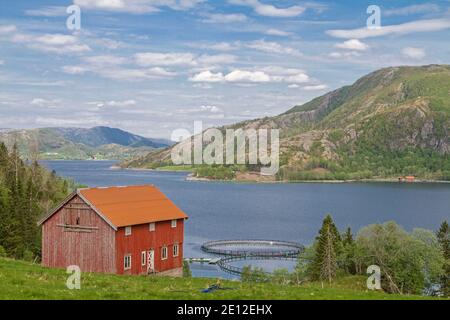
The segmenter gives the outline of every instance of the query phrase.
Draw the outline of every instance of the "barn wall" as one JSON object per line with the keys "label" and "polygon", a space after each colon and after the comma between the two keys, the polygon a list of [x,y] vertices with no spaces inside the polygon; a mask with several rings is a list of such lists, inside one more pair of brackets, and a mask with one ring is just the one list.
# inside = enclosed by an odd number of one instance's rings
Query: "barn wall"
{"label": "barn wall", "polygon": [[[182,268],[183,263],[184,219],[177,220],[177,228],[171,228],[171,221],[156,222],[156,228],[154,232],[149,232],[149,224],[132,226],[132,234],[129,236],[125,236],[125,228],[119,228],[116,237],[116,262],[117,273],[122,274],[147,274],[147,266],[142,266],[141,261],[141,251],[155,250],[155,258],[154,260],[156,272],[162,272],[178,268]],[[132,259],[132,266],[131,270],[124,270],[124,256],[131,253]],[[161,260],[161,251],[163,246],[168,246],[168,260]],[[173,257],[173,245],[177,243],[179,246],[179,253],[177,257]]]}
{"label": "barn wall", "polygon": [[[80,267],[83,272],[92,272],[115,273],[116,269],[115,246],[115,231],[77,195],[43,224],[42,235],[42,264],[47,267],[60,268],[65,268],[70,265],[76,265]],[[80,227],[89,227],[84,229],[62,227],[58,225],[77,225],[77,218]]]}

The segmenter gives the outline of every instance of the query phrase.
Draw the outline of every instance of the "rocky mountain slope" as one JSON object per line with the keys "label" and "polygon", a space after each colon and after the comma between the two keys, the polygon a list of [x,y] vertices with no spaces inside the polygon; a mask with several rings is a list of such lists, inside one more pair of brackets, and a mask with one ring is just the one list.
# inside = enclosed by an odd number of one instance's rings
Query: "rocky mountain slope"
{"label": "rocky mountain slope", "polygon": [[[418,67],[392,67],[379,70],[365,76],[353,84],[323,95],[303,105],[297,106],[280,115],[239,123],[229,127],[238,128],[278,128],[281,133],[281,169],[278,175],[278,179],[286,180],[382,178],[409,175],[432,179],[450,179],[450,65],[429,65]],[[141,167],[170,162],[170,150],[151,152],[152,153],[124,165]]]}

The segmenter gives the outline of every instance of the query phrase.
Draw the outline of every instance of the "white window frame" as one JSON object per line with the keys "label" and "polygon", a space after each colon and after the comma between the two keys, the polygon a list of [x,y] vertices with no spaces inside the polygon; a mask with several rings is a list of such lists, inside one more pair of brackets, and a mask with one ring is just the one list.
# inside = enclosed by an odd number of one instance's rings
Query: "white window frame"
{"label": "white window frame", "polygon": [[142,266],[146,266],[147,262],[147,255],[146,251],[142,251],[141,254],[141,264]]}
{"label": "white window frame", "polygon": [[167,260],[168,258],[168,248],[169,247],[165,246],[161,248],[161,260]]}
{"label": "white window frame", "polygon": [[177,220],[171,220],[171,226],[172,228],[176,228],[177,226]]}
{"label": "white window frame", "polygon": [[[132,258],[131,254],[128,254],[124,256],[124,270],[130,270],[132,266]],[[129,261],[129,265],[127,268],[127,258]]]}
{"label": "white window frame", "polygon": [[132,233],[132,228],[131,226],[127,226],[126,228],[125,226],[125,236],[130,236]]}
{"label": "white window frame", "polygon": [[149,223],[149,231],[152,232],[156,231],[156,223],[152,222],[154,223]]}
{"label": "white window frame", "polygon": [[178,257],[179,255],[179,246],[178,244],[174,244],[173,247],[173,257]]}

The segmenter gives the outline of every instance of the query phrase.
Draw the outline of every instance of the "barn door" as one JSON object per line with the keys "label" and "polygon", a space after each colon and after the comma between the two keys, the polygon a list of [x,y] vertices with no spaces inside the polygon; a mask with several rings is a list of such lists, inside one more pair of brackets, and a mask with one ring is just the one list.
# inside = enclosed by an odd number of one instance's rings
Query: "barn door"
{"label": "barn door", "polygon": [[149,250],[147,256],[147,272],[149,273],[153,273],[155,271],[154,268],[154,250],[152,249],[153,250]]}

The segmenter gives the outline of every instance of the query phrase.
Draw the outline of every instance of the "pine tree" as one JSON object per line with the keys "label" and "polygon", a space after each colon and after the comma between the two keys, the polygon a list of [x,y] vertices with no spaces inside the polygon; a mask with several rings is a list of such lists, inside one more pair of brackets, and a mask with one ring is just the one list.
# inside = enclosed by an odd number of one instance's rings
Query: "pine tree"
{"label": "pine tree", "polygon": [[314,280],[326,280],[330,283],[336,276],[338,265],[338,256],[341,252],[341,239],[338,231],[330,215],[327,215],[323,222],[322,227],[319,232],[317,240],[315,256],[311,265],[311,275]]}
{"label": "pine tree", "polygon": [[40,230],[36,223],[43,214],[68,195],[69,191],[74,187],[72,183],[58,177],[55,172],[51,173],[44,169],[35,160],[30,164],[24,163],[20,158],[18,148],[16,143],[9,153],[4,143],[0,143],[0,246],[4,248],[7,255],[17,258],[23,258],[25,255],[32,258],[40,255]]}
{"label": "pine tree", "polygon": [[339,258],[339,264],[346,273],[351,274],[357,274],[356,257],[356,244],[350,227],[348,227],[346,231],[343,235],[342,246],[342,252]]}
{"label": "pine tree", "polygon": [[450,227],[447,221],[444,221],[441,225],[437,233],[437,237],[446,262],[444,268],[445,273],[442,277],[441,282],[441,291],[444,296],[450,296]]}

